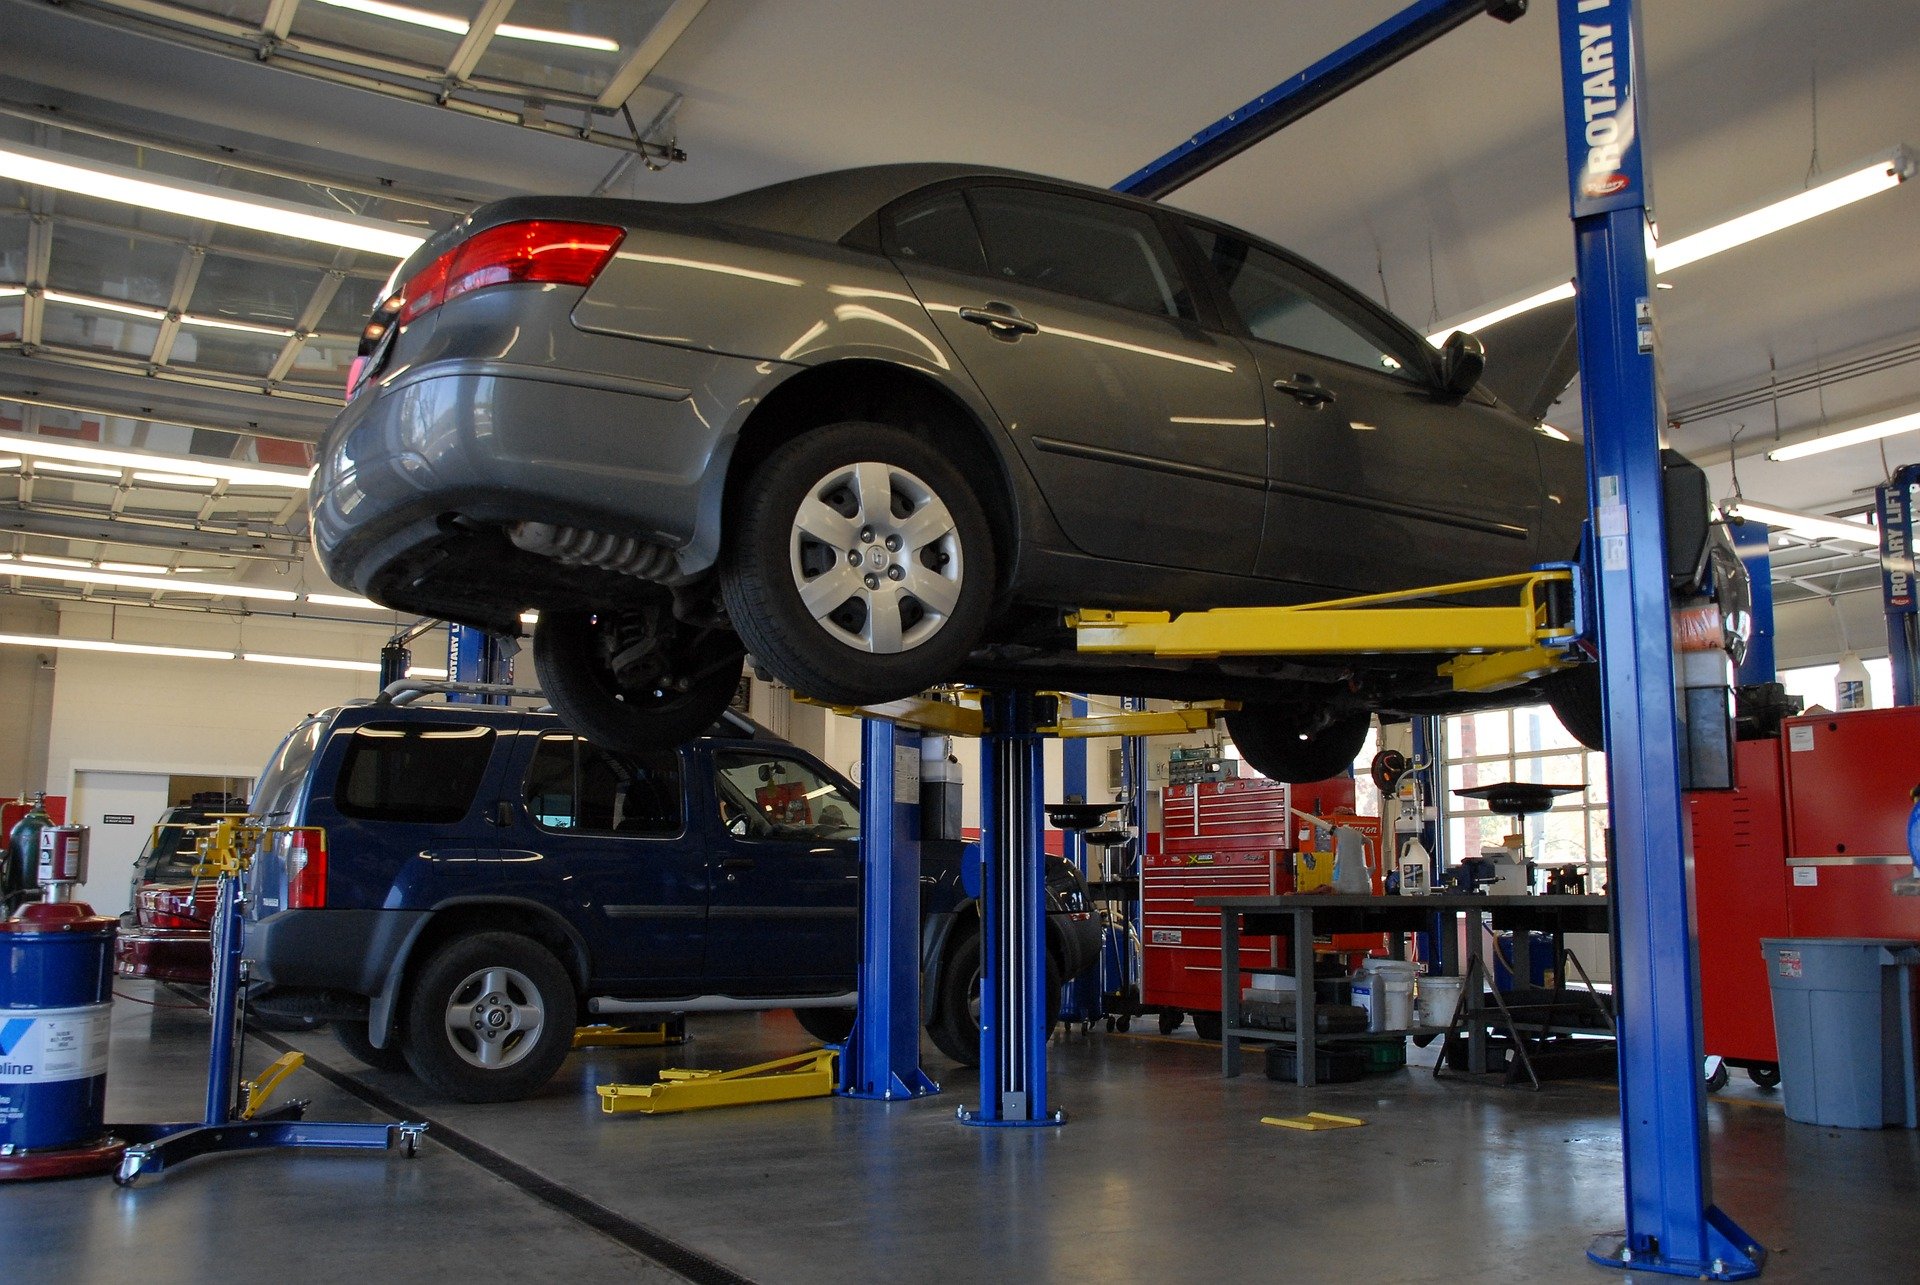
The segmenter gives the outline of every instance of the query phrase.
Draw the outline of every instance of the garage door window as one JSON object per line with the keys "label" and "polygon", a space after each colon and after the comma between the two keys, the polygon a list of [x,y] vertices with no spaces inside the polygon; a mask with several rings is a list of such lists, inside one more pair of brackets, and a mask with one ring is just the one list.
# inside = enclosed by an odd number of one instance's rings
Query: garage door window
{"label": "garage door window", "polygon": [[341,771],[336,802],[343,815],[366,820],[406,823],[449,824],[463,819],[471,809],[492,751],[495,733],[490,728],[467,725],[367,724],[354,731]]}
{"label": "garage door window", "polygon": [[1299,272],[1283,260],[1242,240],[1203,228],[1192,229],[1201,250],[1248,329],[1256,338],[1402,378],[1417,378],[1416,367],[1406,354],[1395,354],[1398,345],[1368,332],[1368,328],[1343,315],[1331,301],[1315,298]]}
{"label": "garage door window", "polygon": [[537,825],[554,830],[661,837],[679,835],[682,825],[680,762],[676,751],[633,755],[615,754],[570,734],[543,735],[530,768],[526,792],[527,806]]}
{"label": "garage door window", "polygon": [[992,275],[1110,305],[1171,318],[1194,319],[1193,304],[1155,221],[1144,212],[1098,201],[1022,189],[988,188],[975,190],[970,196]]}

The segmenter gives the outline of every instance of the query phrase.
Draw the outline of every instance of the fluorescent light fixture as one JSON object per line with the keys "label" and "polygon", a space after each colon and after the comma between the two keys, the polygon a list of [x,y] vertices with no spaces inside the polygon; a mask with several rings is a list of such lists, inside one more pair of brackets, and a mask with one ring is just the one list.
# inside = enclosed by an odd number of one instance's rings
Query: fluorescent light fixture
{"label": "fluorescent light fixture", "polygon": [[1742,499],[1727,507],[1728,516],[1755,520],[1777,530],[1786,531],[1813,540],[1840,540],[1866,545],[1878,545],[1880,537],[1876,528],[1866,523],[1778,508]]}
{"label": "fluorescent light fixture", "polygon": [[234,194],[231,190],[183,179],[163,178],[134,168],[75,158],[59,152],[13,143],[0,144],[0,176],[28,184],[160,211],[195,220],[206,220],[288,237],[404,259],[426,239],[416,232],[398,225],[346,213],[329,211],[263,196]]}
{"label": "fluorescent light fixture", "polygon": [[[460,36],[465,36],[471,26],[465,19],[378,0],[316,0],[329,6]],[[602,52],[619,52],[618,42],[602,37],[502,23],[494,30],[497,37],[566,46]]]}
{"label": "fluorescent light fixture", "polygon": [[256,662],[288,666],[378,673],[381,667],[377,662],[305,657],[249,652],[240,653],[240,659]]}
{"label": "fluorescent light fixture", "polygon": [[519,620],[522,625],[531,626],[538,624],[539,614],[537,611],[528,611],[520,614]]}
{"label": "fluorescent light fixture", "polygon": [[389,611],[390,609],[363,597],[316,593],[309,593],[304,596],[306,601],[311,604],[347,608]]}
{"label": "fluorescent light fixture", "polygon": [[105,571],[149,575],[159,575],[172,574],[167,567],[153,564],[141,564],[111,561],[103,561],[98,564],[98,568]]}
{"label": "fluorescent light fixture", "polygon": [[5,298],[23,296],[26,292],[25,285],[0,285],[0,298]]}
{"label": "fluorescent light fixture", "polygon": [[1654,256],[1655,272],[1666,273],[1699,260],[1796,225],[1898,185],[1913,173],[1913,158],[1902,148],[1896,148],[1891,155],[1760,209],[1658,247]]}
{"label": "fluorescent light fixture", "polygon": [[195,488],[208,488],[217,484],[218,479],[206,476],[170,473],[159,473],[148,471],[134,471],[131,476],[135,481],[158,485],[168,485]]}
{"label": "fluorescent light fixture", "polygon": [[107,448],[10,432],[0,432],[0,450],[21,456],[142,471],[149,474],[191,478],[204,485],[208,479],[221,479],[237,485],[270,487],[304,492],[313,474],[311,470],[223,461],[120,448]]}
{"label": "fluorescent light fixture", "polygon": [[231,660],[236,656],[232,651],[128,643],[109,640],[84,639],[61,636],[43,636],[0,634],[0,645],[11,645],[108,652],[196,659]]}
{"label": "fluorescent light fixture", "polygon": [[444,669],[409,666],[406,674],[410,677],[425,679],[444,680],[448,677],[448,671]]}
{"label": "fluorescent light fixture", "polygon": [[61,566],[81,568],[91,568],[93,564],[83,559],[79,559],[47,555],[21,554],[21,558],[26,561],[55,566]]}
{"label": "fluorescent light fixture", "polygon": [[50,463],[42,461],[36,465],[37,470],[44,472],[51,472],[69,475],[112,480],[117,481],[121,475],[121,471],[112,469],[57,463]]}
{"label": "fluorescent light fixture", "polygon": [[182,325],[225,330],[283,338],[292,338],[296,332],[290,328],[188,314],[182,314],[179,319]]}
{"label": "fluorescent light fixture", "polygon": [[[1654,248],[1653,265],[1655,273],[1666,273],[1809,220],[1899,185],[1916,172],[1915,157],[1903,146],[1898,146],[1866,165],[1748,213]],[[1474,331],[1519,314],[1575,295],[1574,285],[1569,282],[1511,301],[1428,336],[1437,346],[1454,330]]]}
{"label": "fluorescent light fixture", "polygon": [[1788,461],[1877,440],[1903,433],[1920,430],[1920,413],[1912,413],[1881,422],[1818,437],[1772,450],[1767,453],[1767,458],[1777,462]]}
{"label": "fluorescent light fixture", "polygon": [[41,292],[42,298],[48,301],[138,317],[149,321],[163,321],[167,315],[165,309],[94,296],[47,289]]}
{"label": "fluorescent light fixture", "polygon": [[63,567],[53,567],[20,561],[11,555],[0,555],[0,576],[17,576],[114,587],[134,588],[145,591],[246,598],[285,602],[297,601],[298,594],[289,591],[236,584],[176,579],[170,576],[136,575]]}

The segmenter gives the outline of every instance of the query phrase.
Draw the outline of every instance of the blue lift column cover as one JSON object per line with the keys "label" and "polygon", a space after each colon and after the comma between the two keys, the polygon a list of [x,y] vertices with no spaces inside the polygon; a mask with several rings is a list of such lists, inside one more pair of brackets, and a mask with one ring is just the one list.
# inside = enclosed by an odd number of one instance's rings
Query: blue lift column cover
{"label": "blue lift column cover", "polygon": [[1559,0],[1560,46],[1577,266],[1579,342],[1597,601],[1615,861],[1613,878],[1620,1076],[1627,1225],[1623,1235],[1601,1237],[1588,1252],[1594,1262],[1626,1269],[1727,1280],[1757,1276],[1766,1251],[1713,1205],[1705,1136],[1702,1064],[1675,691],[1660,455],[1663,412],[1657,381],[1650,261],[1653,244],[1643,155],[1639,0]]}
{"label": "blue lift column cover", "polygon": [[1885,612],[1892,674],[1893,702],[1896,706],[1911,706],[1920,703],[1920,619],[1916,611],[1915,554],[1915,503],[1920,500],[1920,465],[1910,464],[1897,468],[1888,482],[1877,489],[1877,498],[1883,578],[1883,605]]}

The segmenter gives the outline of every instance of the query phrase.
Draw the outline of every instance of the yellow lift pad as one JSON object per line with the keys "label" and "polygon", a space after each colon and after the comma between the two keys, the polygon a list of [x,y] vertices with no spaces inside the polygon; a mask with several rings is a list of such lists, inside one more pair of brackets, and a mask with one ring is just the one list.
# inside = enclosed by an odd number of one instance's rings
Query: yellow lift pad
{"label": "yellow lift pad", "polygon": [[1321,1131],[1363,1126],[1367,1123],[1362,1119],[1315,1111],[1301,1117],[1262,1117],[1261,1124],[1303,1131]]}
{"label": "yellow lift pad", "polygon": [[572,1049],[650,1047],[684,1044],[684,1037],[668,1036],[666,1023],[654,1026],[636,1029],[604,1024],[591,1025],[576,1028],[571,1043]]}
{"label": "yellow lift pad", "polygon": [[829,1096],[836,1088],[835,1049],[823,1048],[730,1071],[670,1068],[661,1070],[659,1084],[610,1084],[598,1086],[603,1114],[634,1112],[654,1114]]}

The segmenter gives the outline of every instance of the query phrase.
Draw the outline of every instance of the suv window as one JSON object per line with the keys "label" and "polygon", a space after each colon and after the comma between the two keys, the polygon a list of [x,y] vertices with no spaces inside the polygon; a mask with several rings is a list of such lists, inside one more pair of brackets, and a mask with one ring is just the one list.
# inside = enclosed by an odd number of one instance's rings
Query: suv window
{"label": "suv window", "polygon": [[822,778],[805,763],[780,755],[739,751],[716,752],[717,788],[722,824],[731,834],[745,838],[851,840],[859,837],[859,807],[834,784]]}
{"label": "suv window", "polygon": [[313,717],[304,721],[287,736],[276,750],[256,784],[250,810],[251,815],[277,823],[288,823],[300,788],[328,727],[327,718]]}
{"label": "suv window", "polygon": [[1191,320],[1195,316],[1190,296],[1155,220],[1146,213],[1092,199],[1018,188],[979,188],[969,194],[992,275],[1102,303],[1161,316]]}
{"label": "suv window", "polygon": [[536,824],[548,829],[631,835],[672,836],[681,832],[681,772],[678,752],[670,750],[644,754],[615,754],[569,733],[542,735],[529,770],[526,791],[527,807]]}
{"label": "suv window", "polygon": [[454,724],[369,723],[354,730],[340,774],[335,803],[341,813],[354,818],[387,822],[449,824],[460,820],[469,812],[491,755],[495,732],[485,726]]}
{"label": "suv window", "polygon": [[1205,228],[1191,228],[1204,259],[1208,262],[1251,334],[1260,339],[1409,380],[1420,379],[1419,369],[1400,348],[1400,342],[1373,333],[1342,314],[1331,300],[1317,298],[1299,271],[1283,259],[1245,241]]}
{"label": "suv window", "polygon": [[974,275],[987,275],[985,252],[962,193],[955,189],[893,214],[888,221],[882,245],[888,256]]}

